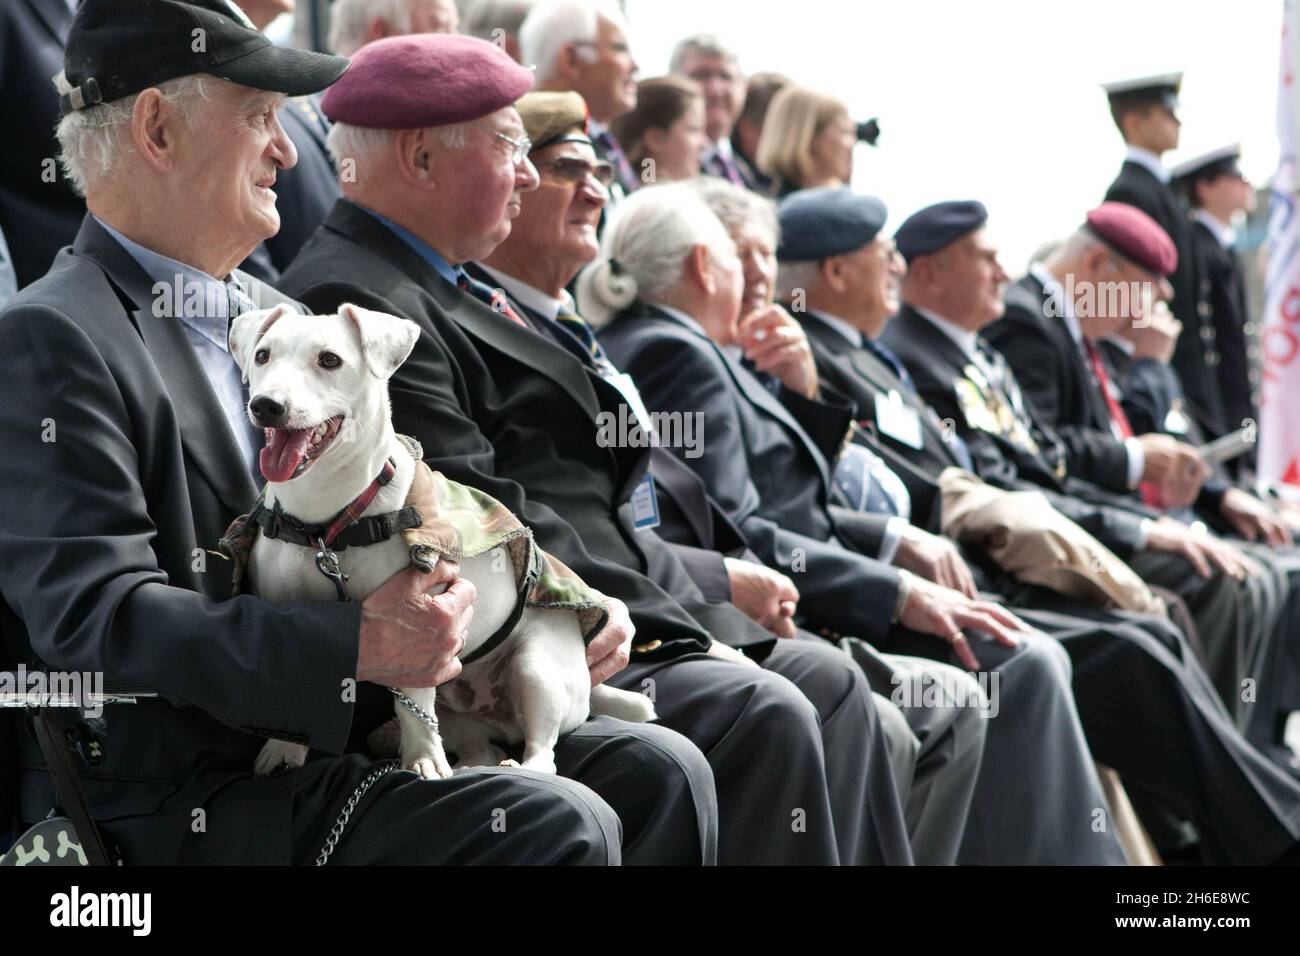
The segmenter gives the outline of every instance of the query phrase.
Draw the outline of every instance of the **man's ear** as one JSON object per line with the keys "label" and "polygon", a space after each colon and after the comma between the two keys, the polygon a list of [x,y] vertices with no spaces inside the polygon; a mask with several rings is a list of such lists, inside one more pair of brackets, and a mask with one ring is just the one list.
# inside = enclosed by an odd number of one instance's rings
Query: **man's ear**
{"label": "man's ear", "polygon": [[819,277],[829,290],[839,293],[844,291],[845,285],[843,278],[844,269],[841,257],[833,256],[820,261],[818,268]]}
{"label": "man's ear", "polygon": [[158,89],[150,87],[138,95],[132,110],[130,129],[132,144],[136,151],[151,168],[158,172],[171,170],[173,163],[172,150],[174,146],[173,129],[178,114],[167,105]]}
{"label": "man's ear", "polygon": [[714,284],[710,266],[710,254],[707,246],[703,244],[696,244],[687,254],[684,266],[684,277],[695,286],[707,293],[712,293]]}
{"label": "man's ear", "polygon": [[390,315],[369,310],[348,303],[340,306],[339,315],[352,325],[358,334],[363,358],[369,373],[382,380],[387,380],[409,355],[418,340],[420,333],[419,327],[413,322]]}
{"label": "man's ear", "polygon": [[242,372],[242,381],[249,382],[248,370],[258,343],[273,324],[286,314],[295,314],[293,309],[281,303],[273,308],[246,312],[237,317],[230,325],[227,344],[229,352]]}

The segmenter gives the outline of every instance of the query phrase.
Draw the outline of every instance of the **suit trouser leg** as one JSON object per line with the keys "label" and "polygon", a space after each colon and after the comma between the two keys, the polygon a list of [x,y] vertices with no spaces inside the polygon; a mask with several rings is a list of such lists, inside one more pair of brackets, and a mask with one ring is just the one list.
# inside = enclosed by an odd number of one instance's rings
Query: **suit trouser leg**
{"label": "suit trouser leg", "polygon": [[1281,742],[1282,721],[1285,715],[1300,708],[1300,552],[1293,548],[1278,551],[1263,545],[1244,544],[1244,549],[1275,580],[1279,598],[1279,612],[1268,634],[1247,666],[1247,674],[1256,693],[1244,703],[1246,732],[1251,742],[1269,754],[1284,760],[1291,756]]}
{"label": "suit trouser leg", "polygon": [[717,862],[718,812],[712,772],[702,752],[683,736],[661,725],[632,723],[604,716],[594,718],[559,739],[555,750],[558,773],[591,789],[616,812],[623,828],[622,860],[624,865],[712,865]]}
{"label": "suit trouser leg", "polygon": [[913,862],[903,810],[898,795],[884,735],[866,676],[849,655],[826,641],[805,632],[804,637],[778,642],[763,666],[789,679],[813,704],[819,719],[834,828],[841,862],[846,865],[907,865]]}
{"label": "suit trouser leg", "polygon": [[[1116,613],[1073,605],[1052,629],[1073,660],[1075,696],[1088,739],[1097,758],[1118,771],[1126,783],[1151,793],[1193,821],[1213,862],[1264,863],[1273,860],[1300,840],[1300,784],[1245,741],[1180,632],[1162,618]],[[1050,612],[1025,612],[1044,620]]]}
{"label": "suit trouser leg", "polygon": [[[572,863],[583,864],[617,864],[620,859],[621,826],[613,810],[590,789],[563,777],[514,769],[486,768],[458,772],[446,780],[425,780],[412,773],[398,770],[383,777],[360,799],[329,862],[333,864],[373,865],[378,864],[419,865],[472,864],[499,865]],[[292,857],[296,864],[311,864],[357,784],[374,768],[374,762],[359,755],[311,760],[297,774],[293,796]]]}
{"label": "suit trouser leg", "polygon": [[[964,864],[1083,864],[1116,865],[1125,863],[1123,851],[1109,827],[1099,831],[1095,822],[1109,811],[1075,707],[1068,656],[1058,642],[1039,634],[1023,635],[1018,648],[1007,648],[977,637],[970,642],[987,675],[990,710],[983,761],[958,861]],[[886,649],[890,652],[934,658],[958,665],[947,644],[935,638],[896,628],[890,634]]]}
{"label": "suit trouser leg", "polygon": [[699,653],[664,661],[634,662],[608,681],[609,685],[652,694],[661,723],[686,736],[704,753],[714,774],[719,814],[718,862],[722,864],[832,864],[839,863],[818,716],[809,700],[785,678],[765,670]]}
{"label": "suit trouser leg", "polygon": [[1237,721],[1244,719],[1241,683],[1276,610],[1270,588],[1257,578],[1239,582],[1217,570],[1210,578],[1202,578],[1183,557],[1171,554],[1144,552],[1130,559],[1129,564],[1140,577],[1176,593],[1182,598],[1197,623],[1207,664],[1206,670],[1221,699]]}
{"label": "suit trouser leg", "polygon": [[911,786],[904,793],[905,817],[915,862],[919,865],[951,865],[956,863],[984,753],[987,723],[980,705],[985,699],[976,680],[964,671],[926,658],[883,654],[859,638],[844,638],[839,644],[859,663],[876,693],[886,700],[889,711],[900,714],[915,742],[915,765],[910,771]]}

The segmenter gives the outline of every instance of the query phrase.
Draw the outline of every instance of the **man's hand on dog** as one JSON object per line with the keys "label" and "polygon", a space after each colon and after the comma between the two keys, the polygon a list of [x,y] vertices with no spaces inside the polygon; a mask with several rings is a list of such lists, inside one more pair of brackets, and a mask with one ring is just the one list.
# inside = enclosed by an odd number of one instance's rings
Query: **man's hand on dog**
{"label": "man's hand on dog", "polygon": [[462,671],[458,655],[464,647],[477,591],[470,581],[459,577],[459,563],[443,559],[428,573],[409,567],[390,578],[363,602],[357,679],[394,687],[434,687],[453,679]]}
{"label": "man's hand on dog", "polygon": [[599,684],[620,671],[628,665],[631,645],[635,630],[626,606],[621,600],[605,596],[604,600],[608,618],[606,625],[587,646],[586,659],[590,674],[592,686]]}

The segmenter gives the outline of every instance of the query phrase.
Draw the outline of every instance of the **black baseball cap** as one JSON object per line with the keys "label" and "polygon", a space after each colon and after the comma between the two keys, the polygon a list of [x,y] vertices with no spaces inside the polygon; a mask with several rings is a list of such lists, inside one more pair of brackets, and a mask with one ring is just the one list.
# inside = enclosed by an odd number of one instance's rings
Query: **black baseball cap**
{"label": "black baseball cap", "polygon": [[253,88],[298,96],[320,91],[338,79],[351,63],[346,58],[274,45],[231,0],[81,0],[65,45],[64,74],[72,90],[59,98],[62,115],[132,95],[157,84],[183,76],[205,73]]}

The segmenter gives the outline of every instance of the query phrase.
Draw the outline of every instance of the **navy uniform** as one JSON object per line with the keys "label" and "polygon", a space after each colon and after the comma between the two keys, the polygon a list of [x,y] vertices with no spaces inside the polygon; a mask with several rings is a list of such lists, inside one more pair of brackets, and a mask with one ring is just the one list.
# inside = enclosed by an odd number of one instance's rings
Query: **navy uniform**
{"label": "navy uniform", "polygon": [[[1202,322],[1197,307],[1198,268],[1191,241],[1191,229],[1186,206],[1170,184],[1170,173],[1155,153],[1129,143],[1120,172],[1107,190],[1104,199],[1136,206],[1157,222],[1174,243],[1178,258],[1177,267],[1169,277],[1174,293],[1169,306],[1184,328],[1177,344],[1174,365],[1180,366],[1180,356],[1203,348],[1214,349],[1213,336],[1203,339]],[[1156,108],[1176,114],[1182,76],[1182,72],[1104,84],[1113,114],[1118,118],[1126,110]]]}
{"label": "navy uniform", "polygon": [[[1227,176],[1242,178],[1239,167],[1240,147],[1236,144],[1217,149],[1182,163],[1173,170],[1174,181],[1185,194],[1194,211],[1190,232],[1191,250],[1199,267],[1196,309],[1200,324],[1192,344],[1200,348],[1187,348],[1176,354],[1173,363],[1183,383],[1188,409],[1207,436],[1214,438],[1245,426],[1246,421],[1257,422],[1261,374],[1255,326],[1249,315],[1243,267],[1234,247],[1235,235],[1231,227],[1197,205],[1195,183]],[[1238,474],[1240,464],[1248,464],[1252,456],[1243,456],[1232,470]]]}

